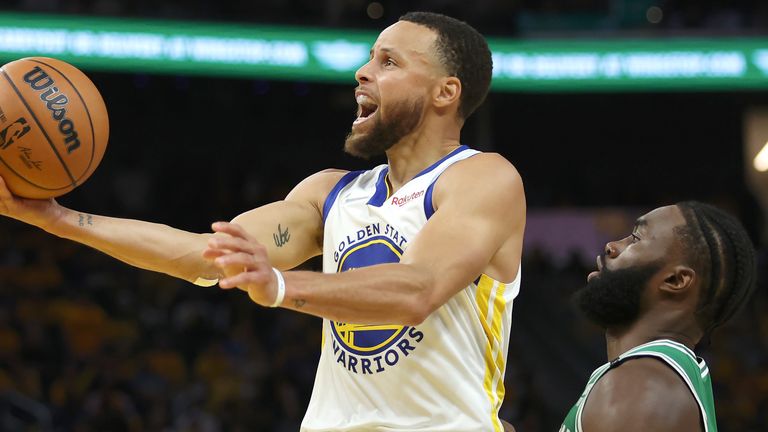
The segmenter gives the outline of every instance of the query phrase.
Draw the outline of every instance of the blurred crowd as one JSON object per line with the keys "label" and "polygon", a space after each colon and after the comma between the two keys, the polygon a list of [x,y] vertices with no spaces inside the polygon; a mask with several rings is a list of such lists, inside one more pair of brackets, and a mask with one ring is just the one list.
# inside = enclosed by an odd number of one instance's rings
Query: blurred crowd
{"label": "blurred crowd", "polygon": [[40,232],[4,223],[0,253],[0,427],[4,431],[257,431],[296,431],[309,395],[320,338],[314,319],[255,308],[242,295],[201,288],[160,275],[136,271],[93,251],[62,241],[52,241]]}
{"label": "blurred crowd", "polygon": [[209,0],[165,0],[161,1],[139,0],[128,2],[116,0],[6,0],[0,8],[18,11],[108,16],[126,16],[150,18],[211,20],[319,26],[377,28],[394,21],[405,12],[415,10],[427,10],[445,13],[467,21],[486,34],[513,36],[545,32],[621,32],[630,31],[663,32],[671,31],[764,32],[768,26],[768,4],[761,0],[500,0],[476,0],[467,8],[465,0],[292,0],[272,0],[225,2]]}
{"label": "blurred crowd", "polygon": [[[1,221],[0,230],[0,431],[152,432],[297,431],[311,392],[320,343],[321,320],[292,312],[269,310],[253,305],[242,292],[199,287],[162,275],[136,270],[92,250],[9,221]],[[581,285],[589,268],[577,254],[563,266],[555,266],[543,251],[528,250],[523,267],[524,281],[520,297],[516,300],[505,386],[507,395],[500,416],[516,425],[518,432],[555,431],[570,406],[576,400],[591,370],[606,361],[602,334],[574,311],[568,298]],[[768,430],[768,326],[766,286],[766,253],[761,251],[760,292],[734,322],[720,331],[700,353],[708,360],[714,380],[720,432],[755,432]]]}

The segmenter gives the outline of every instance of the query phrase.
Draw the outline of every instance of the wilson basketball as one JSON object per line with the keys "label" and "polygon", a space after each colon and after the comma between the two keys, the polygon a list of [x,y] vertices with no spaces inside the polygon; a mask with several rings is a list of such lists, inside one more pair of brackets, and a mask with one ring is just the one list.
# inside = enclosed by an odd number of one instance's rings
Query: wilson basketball
{"label": "wilson basketball", "polygon": [[101,161],[107,145],[109,132],[108,114],[103,100],[98,90],[85,74],[73,66],[60,60],[40,57],[30,57],[11,62],[0,68],[0,174],[13,194],[27,198],[47,198],[60,196],[80,185],[90,177]]}

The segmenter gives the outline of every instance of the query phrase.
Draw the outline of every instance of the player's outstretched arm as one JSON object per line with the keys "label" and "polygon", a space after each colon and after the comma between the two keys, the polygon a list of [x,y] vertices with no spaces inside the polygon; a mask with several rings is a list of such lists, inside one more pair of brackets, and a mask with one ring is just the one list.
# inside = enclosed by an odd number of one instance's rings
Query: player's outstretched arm
{"label": "player's outstretched arm", "polygon": [[[212,285],[220,276],[220,270],[201,257],[208,240],[214,234],[198,234],[176,229],[166,225],[136,220],[101,216],[75,211],[61,206],[54,200],[29,200],[12,196],[0,177],[0,214],[38,227],[54,235],[87,245],[136,267],[168,274],[188,281]],[[320,252],[318,236],[322,234],[322,219],[319,214],[318,205],[343,172],[327,171],[311,176],[298,185],[285,200],[270,204],[250,211],[239,216],[235,220],[243,223],[251,234],[265,244],[274,266],[285,269],[293,267]]]}
{"label": "player's outstretched arm", "polygon": [[[285,272],[286,289],[283,307],[342,322],[361,324],[391,324],[416,325],[484,272],[502,282],[510,282],[516,277],[519,266],[525,220],[525,200],[521,178],[514,167],[498,155],[482,154],[457,163],[442,174],[434,190],[433,199],[435,212],[406,250],[400,263],[376,265],[336,274],[322,274],[310,272]],[[211,239],[205,255],[228,276],[220,281],[221,288],[236,287],[248,291],[250,298],[261,305],[271,305],[276,299],[277,283],[263,247],[236,224],[216,223],[213,230],[230,235]]]}

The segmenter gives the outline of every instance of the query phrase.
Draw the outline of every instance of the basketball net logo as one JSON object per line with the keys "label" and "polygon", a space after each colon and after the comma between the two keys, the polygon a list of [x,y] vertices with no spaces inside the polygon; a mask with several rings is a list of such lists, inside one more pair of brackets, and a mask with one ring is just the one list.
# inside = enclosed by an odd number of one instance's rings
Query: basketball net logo
{"label": "basketball net logo", "polygon": [[4,150],[28,133],[31,129],[24,118],[19,118],[18,120],[8,126],[0,132],[0,150]]}

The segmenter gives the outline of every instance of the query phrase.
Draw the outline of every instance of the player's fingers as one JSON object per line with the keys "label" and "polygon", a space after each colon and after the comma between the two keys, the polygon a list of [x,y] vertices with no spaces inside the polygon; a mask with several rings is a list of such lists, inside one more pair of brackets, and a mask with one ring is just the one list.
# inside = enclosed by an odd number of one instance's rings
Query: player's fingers
{"label": "player's fingers", "polygon": [[222,249],[208,248],[206,248],[203,252],[202,254],[203,258],[209,260],[213,260],[230,252]]}
{"label": "player's fingers", "polygon": [[509,423],[503,420],[501,420],[501,424],[502,422],[504,432],[515,432],[515,428]]}
{"label": "player's fingers", "polygon": [[236,287],[255,286],[260,286],[265,285],[270,282],[271,273],[263,270],[254,270],[240,273],[220,280],[219,283],[220,287],[227,289]]}
{"label": "player's fingers", "polygon": [[243,227],[238,224],[234,223],[226,222],[216,222],[212,224],[212,228],[214,232],[226,233],[234,237],[238,237],[244,239],[250,239],[250,237]]}
{"label": "player's fingers", "polygon": [[8,188],[1,176],[0,178],[0,214],[6,215],[10,215],[14,204],[14,197]]}
{"label": "player's fingers", "polygon": [[13,197],[4,180],[1,176],[0,179],[0,199],[3,200],[11,200]]}
{"label": "player's fingers", "polygon": [[249,271],[256,270],[264,266],[265,262],[257,257],[255,255],[241,252],[232,252],[222,255],[214,260],[214,264],[218,267],[223,269],[228,267],[241,268],[245,269]]}
{"label": "player's fingers", "polygon": [[217,249],[256,254],[260,254],[264,252],[262,247],[258,243],[246,240],[242,238],[227,236],[217,236],[215,237],[209,238],[207,244],[210,249]]}
{"label": "player's fingers", "polygon": [[231,284],[228,283],[229,279],[225,279],[218,280],[218,284],[221,289],[223,289],[228,290],[233,288],[237,288],[237,285]]}
{"label": "player's fingers", "polygon": [[250,278],[244,276],[250,273],[249,269],[241,265],[242,266],[233,266],[223,267],[219,266],[225,276],[219,279],[219,286],[224,289],[237,288],[245,289],[245,284],[252,283]]}

